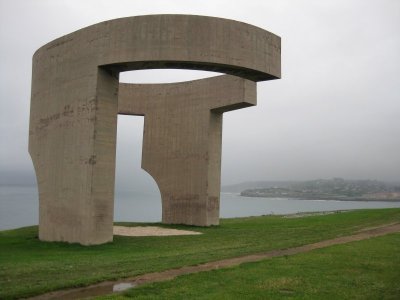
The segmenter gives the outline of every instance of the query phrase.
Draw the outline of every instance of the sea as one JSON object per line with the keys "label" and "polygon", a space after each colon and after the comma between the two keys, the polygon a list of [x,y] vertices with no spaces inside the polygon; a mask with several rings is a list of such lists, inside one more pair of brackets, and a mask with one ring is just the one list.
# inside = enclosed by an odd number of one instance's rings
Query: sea
{"label": "sea", "polygon": [[[236,193],[221,193],[220,202],[220,218],[226,218],[256,216],[265,215],[279,215],[309,212],[317,212],[360,209],[387,208],[400,208],[400,202],[366,201],[346,201],[324,200],[303,200],[276,198],[265,198],[243,197]],[[5,230],[38,224],[38,192],[36,186],[18,186],[4,185],[0,187],[0,230]],[[116,193],[114,201],[114,221],[141,222],[156,222],[161,221],[161,196],[157,194],[129,191],[131,192],[122,192],[120,191]]]}

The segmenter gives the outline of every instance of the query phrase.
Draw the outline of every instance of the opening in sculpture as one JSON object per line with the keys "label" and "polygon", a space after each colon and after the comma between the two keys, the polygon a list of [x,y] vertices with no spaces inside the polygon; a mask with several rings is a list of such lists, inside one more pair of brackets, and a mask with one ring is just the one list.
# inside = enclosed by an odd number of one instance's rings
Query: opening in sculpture
{"label": "opening in sculpture", "polygon": [[[222,116],[224,112],[256,105],[256,82],[280,78],[280,38],[272,33],[245,23],[212,17],[180,15],[153,15],[117,19],[93,25],[57,39],[42,47],[34,54],[29,139],[29,149],[36,172],[39,191],[39,236],[40,240],[75,242],[87,245],[112,241],[117,114],[144,115],[142,166],[155,180],[160,190],[162,201],[162,222],[170,224],[184,224],[202,226],[219,224],[219,205],[221,160]],[[229,74],[210,78],[173,84],[119,84],[119,72],[152,68],[172,68],[214,71]]]}

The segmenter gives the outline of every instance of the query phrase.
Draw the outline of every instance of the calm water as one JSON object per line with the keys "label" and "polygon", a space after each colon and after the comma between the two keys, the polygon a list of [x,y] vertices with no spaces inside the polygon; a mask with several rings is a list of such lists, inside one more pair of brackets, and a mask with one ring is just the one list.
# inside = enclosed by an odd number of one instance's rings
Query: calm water
{"label": "calm water", "polygon": [[[297,200],[285,199],[263,198],[241,197],[237,194],[221,193],[221,209],[220,214],[221,218],[235,217],[256,216],[270,214],[285,214],[303,212],[356,209],[365,208],[381,208],[400,207],[400,202],[367,202],[311,200]],[[38,224],[38,195],[36,187],[26,186],[0,186],[0,230],[8,229]],[[150,194],[118,193],[115,198],[115,221],[157,222],[161,220],[161,201],[159,195]]]}

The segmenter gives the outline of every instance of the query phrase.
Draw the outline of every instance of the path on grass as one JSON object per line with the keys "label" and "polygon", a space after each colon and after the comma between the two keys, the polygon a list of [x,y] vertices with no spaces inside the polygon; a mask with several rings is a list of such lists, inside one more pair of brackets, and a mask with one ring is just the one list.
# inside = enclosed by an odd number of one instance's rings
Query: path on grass
{"label": "path on grass", "polygon": [[188,274],[235,266],[249,262],[254,262],[269,258],[298,254],[334,245],[344,244],[349,242],[358,241],[374,237],[382,236],[391,233],[400,232],[400,223],[393,223],[371,228],[363,229],[352,235],[337,238],[297,247],[280,250],[275,250],[267,252],[216,261],[206,263],[194,266],[187,266],[176,269],[172,269],[160,272],[149,273],[126,279],[117,281],[108,281],[86,287],[52,292],[34,297],[29,299],[41,300],[58,299],[79,299],[87,297],[105,295],[121,291],[125,289],[148,283],[170,280],[178,276]]}

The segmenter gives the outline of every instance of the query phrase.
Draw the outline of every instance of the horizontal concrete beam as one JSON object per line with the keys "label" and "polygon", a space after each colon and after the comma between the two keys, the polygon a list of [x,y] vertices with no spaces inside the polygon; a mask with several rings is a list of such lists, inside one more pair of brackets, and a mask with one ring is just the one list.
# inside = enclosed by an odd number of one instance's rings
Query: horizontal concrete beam
{"label": "horizontal concrete beam", "polygon": [[163,105],[165,99],[181,98],[191,102],[196,101],[202,104],[210,110],[221,113],[237,109],[253,106],[257,104],[256,88],[256,83],[252,81],[240,78],[235,76],[225,75],[196,80],[176,83],[158,84],[136,84],[120,83],[118,97],[118,113],[126,115],[145,115],[147,111],[156,105]]}

